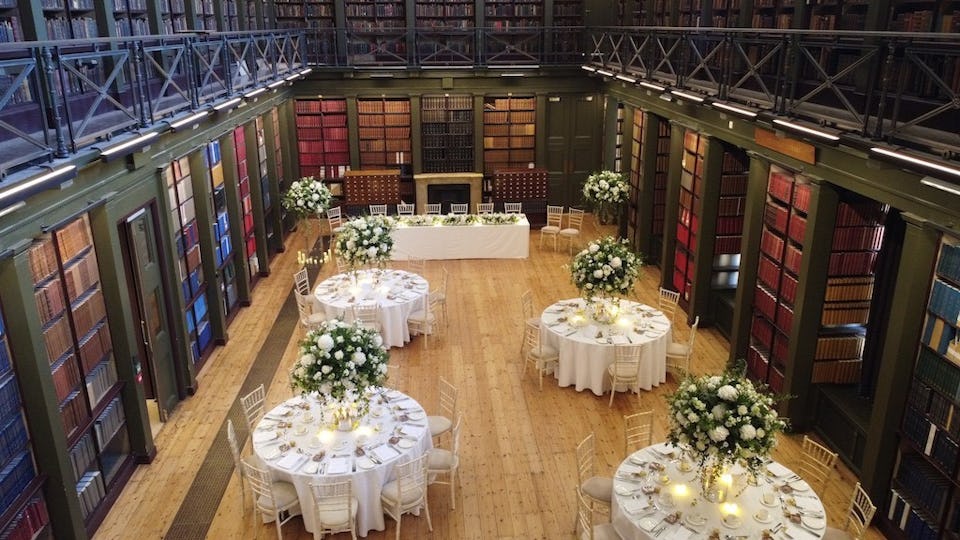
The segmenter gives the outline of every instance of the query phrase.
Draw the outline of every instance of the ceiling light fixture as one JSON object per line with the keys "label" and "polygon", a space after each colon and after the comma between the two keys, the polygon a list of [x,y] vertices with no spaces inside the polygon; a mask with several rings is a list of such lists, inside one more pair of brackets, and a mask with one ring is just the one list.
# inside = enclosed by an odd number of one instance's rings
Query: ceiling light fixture
{"label": "ceiling light fixture", "polygon": [[715,108],[749,118],[751,119],[756,118],[757,114],[756,112],[724,103],[720,102],[711,102],[710,105]]}
{"label": "ceiling light fixture", "polygon": [[299,74],[302,78],[303,77],[307,75],[313,71],[311,67],[310,69],[309,67],[299,72]]}
{"label": "ceiling light fixture", "polygon": [[302,76],[298,73],[295,73],[285,78],[284,81],[292,83],[293,82],[300,78]]}
{"label": "ceiling light fixture", "polygon": [[960,179],[960,169],[949,167],[940,163],[920,158],[909,154],[880,147],[872,147],[870,151],[883,157],[902,163],[906,163],[925,168],[929,170],[948,175],[954,178]]}
{"label": "ceiling light fixture", "polygon": [[21,202],[30,194],[46,188],[44,184],[57,182],[59,184],[66,182],[76,177],[77,171],[76,165],[70,164],[51,170],[46,173],[8,188],[0,193],[0,207],[8,200],[20,195],[13,204]]}
{"label": "ceiling light fixture", "polygon": [[267,85],[267,89],[275,90],[282,86],[286,84],[286,81],[281,79],[282,80],[274,81],[274,82]]}
{"label": "ceiling light fixture", "polygon": [[597,69],[596,72],[597,74],[602,75],[608,77],[613,77],[614,75],[612,72],[600,69]]}
{"label": "ceiling light fixture", "polygon": [[679,90],[671,90],[670,93],[677,97],[698,103],[703,103],[705,98],[692,94]]}
{"label": "ceiling light fixture", "polygon": [[26,206],[26,202],[22,200],[16,203],[1,210],[0,211],[0,218],[10,214]]}
{"label": "ceiling light fixture", "polygon": [[616,74],[615,78],[625,82],[633,84],[637,82],[636,79],[630,76],[622,74]]}
{"label": "ceiling light fixture", "polygon": [[638,83],[640,86],[654,91],[661,92],[665,91],[667,89],[663,86],[659,85],[646,81],[642,81]]}
{"label": "ceiling light fixture", "polygon": [[835,143],[839,142],[839,136],[828,132],[822,131],[784,120],[780,119],[774,119],[773,124],[807,135],[819,138],[819,139]]}
{"label": "ceiling light fixture", "polygon": [[597,69],[591,66],[585,65],[581,65],[581,69],[582,69],[589,72],[595,72],[598,70]]}
{"label": "ceiling light fixture", "polygon": [[250,99],[257,97],[257,96],[266,92],[266,88],[262,87],[261,87],[244,94],[243,98]]}
{"label": "ceiling light fixture", "polygon": [[189,125],[194,125],[198,123],[208,115],[210,111],[204,110],[170,123],[170,128],[177,132],[182,128]]}
{"label": "ceiling light fixture", "polygon": [[102,160],[109,161],[115,158],[128,155],[141,150],[149,145],[152,140],[158,136],[158,132],[150,132],[102,150],[100,156]]}
{"label": "ceiling light fixture", "polygon": [[950,193],[954,195],[960,196],[960,185],[949,183],[945,181],[930,177],[921,178],[921,183],[928,186]]}
{"label": "ceiling light fixture", "polygon": [[215,111],[219,112],[228,111],[233,109],[240,105],[242,101],[241,97],[236,97],[229,100],[216,105],[213,107]]}

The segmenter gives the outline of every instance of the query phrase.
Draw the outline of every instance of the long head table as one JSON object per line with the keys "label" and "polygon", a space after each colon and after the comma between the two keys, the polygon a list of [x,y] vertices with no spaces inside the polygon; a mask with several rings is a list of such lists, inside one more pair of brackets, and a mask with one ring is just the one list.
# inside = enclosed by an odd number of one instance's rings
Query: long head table
{"label": "long head table", "polygon": [[392,233],[394,239],[393,260],[405,260],[412,257],[421,259],[528,258],[530,224],[524,215],[516,224],[490,225],[485,224],[409,226],[400,224]]}

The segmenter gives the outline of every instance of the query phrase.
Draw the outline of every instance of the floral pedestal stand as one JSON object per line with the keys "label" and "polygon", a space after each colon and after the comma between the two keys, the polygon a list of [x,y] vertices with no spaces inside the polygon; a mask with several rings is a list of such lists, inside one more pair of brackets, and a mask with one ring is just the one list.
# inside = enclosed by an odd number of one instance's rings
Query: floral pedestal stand
{"label": "floral pedestal stand", "polygon": [[[298,250],[298,254],[297,259],[299,264],[307,266],[317,266],[326,261],[326,253],[317,248],[317,243],[321,241],[322,237],[313,238],[313,232],[314,228],[309,217],[299,220],[303,227],[304,238],[305,244],[304,249]],[[319,225],[315,228],[319,233]]]}

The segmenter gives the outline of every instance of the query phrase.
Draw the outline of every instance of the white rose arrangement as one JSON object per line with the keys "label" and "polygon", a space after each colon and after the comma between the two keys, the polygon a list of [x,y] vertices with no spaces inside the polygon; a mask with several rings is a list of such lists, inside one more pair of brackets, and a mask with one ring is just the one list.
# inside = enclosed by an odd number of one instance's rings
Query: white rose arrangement
{"label": "white rose arrangement", "polygon": [[335,248],[338,256],[353,268],[357,268],[364,265],[381,265],[390,260],[393,248],[394,241],[391,233],[396,226],[395,220],[388,216],[364,216],[350,220],[344,224],[341,232],[337,235]]}
{"label": "white rose arrangement", "polygon": [[299,344],[299,355],[290,372],[291,387],[305,394],[317,393],[320,400],[327,402],[341,402],[347,400],[365,405],[363,397],[368,388],[382,385],[386,379],[389,355],[378,332],[358,325],[335,319],[323,322],[318,328],[311,330]]}
{"label": "white rose arrangement", "polygon": [[625,201],[627,197],[629,186],[620,173],[606,170],[589,175],[583,186],[583,194],[586,200],[598,203],[619,204]]}
{"label": "white rose arrangement", "polygon": [[788,427],[775,408],[777,399],[769,393],[757,387],[737,369],[730,369],[721,374],[686,378],[680,383],[676,392],[668,397],[670,429],[668,436],[670,442],[683,448],[703,466],[707,464],[723,467],[738,463],[754,473],[766,463],[777,442],[776,435]]}
{"label": "white rose arrangement", "polygon": [[580,291],[582,296],[588,300],[595,297],[615,297],[629,293],[638,277],[642,263],[641,257],[630,250],[626,241],[609,236],[601,239],[592,241],[579,253],[575,255],[570,267],[572,281]]}
{"label": "white rose arrangement", "polygon": [[281,203],[286,210],[294,214],[299,221],[311,216],[315,216],[327,209],[332,198],[331,192],[323,182],[315,180],[311,175],[292,182],[282,197]]}

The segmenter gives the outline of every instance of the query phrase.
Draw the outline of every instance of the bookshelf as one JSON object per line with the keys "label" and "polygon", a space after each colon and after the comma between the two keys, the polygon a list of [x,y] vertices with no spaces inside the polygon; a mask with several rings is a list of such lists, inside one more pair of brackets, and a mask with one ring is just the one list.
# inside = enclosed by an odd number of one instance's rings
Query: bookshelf
{"label": "bookshelf", "polygon": [[[627,237],[635,250],[640,250],[642,240],[639,236],[639,220],[641,216],[640,205],[641,192],[644,186],[643,155],[644,143],[646,139],[645,128],[646,112],[635,108],[632,120],[633,126],[631,145],[631,165],[629,177],[630,190],[627,203],[628,209]],[[656,256],[652,253],[646,256],[648,261]],[[618,123],[620,114],[618,110]],[[618,127],[618,132],[622,129]]]}
{"label": "bookshelf", "polygon": [[794,0],[755,0],[753,8],[753,12],[751,17],[752,27],[757,28],[765,28],[788,29],[793,28],[794,18]]}
{"label": "bookshelf", "polygon": [[147,17],[147,0],[114,0],[113,6],[116,36],[121,37],[150,35],[148,18]]}
{"label": "bookshelf", "polygon": [[106,496],[121,489],[117,474],[132,461],[124,411],[119,395],[123,384],[117,376],[109,324],[101,288],[99,268],[87,215],[83,214],[35,242],[28,251],[35,301],[43,331],[43,339],[74,476],[76,492],[84,520],[89,525],[103,509]]}
{"label": "bookshelf", "polygon": [[552,48],[555,53],[564,54],[574,54],[579,52],[580,46],[578,42],[578,27],[584,26],[584,0],[553,0],[552,25],[559,28],[548,37],[552,37]]}
{"label": "bookshelf", "polygon": [[183,156],[170,164],[165,170],[165,175],[171,212],[170,220],[172,228],[173,241],[177,248],[177,267],[187,329],[187,335],[193,363],[198,367],[204,362],[213,344],[206,292],[207,286],[201,263],[201,251],[199,243],[199,232],[196,214],[192,179],[188,156]]}
{"label": "bookshelf", "polygon": [[229,319],[239,308],[239,297],[237,287],[237,280],[234,251],[231,241],[230,229],[231,225],[227,204],[227,197],[220,143],[216,140],[206,144],[204,155],[204,162],[208,170],[208,177],[210,185],[210,202],[215,220],[211,225],[213,232],[215,262],[217,270],[216,276],[222,293],[225,314]]}
{"label": "bookshelf", "polygon": [[711,0],[680,0],[677,9],[679,26],[692,27],[709,26],[709,21],[705,20],[703,14],[703,7],[702,2]]}
{"label": "bookshelf", "polygon": [[[275,172],[275,181],[278,190],[281,194],[287,191],[289,184],[284,172],[283,149],[284,145],[280,128],[280,112],[278,107],[274,107],[269,114],[274,136],[273,145]],[[281,223],[283,227],[281,232],[285,238],[286,232],[292,230],[296,225],[297,220],[287,214],[286,210],[282,206],[278,204],[278,210],[280,214]]]}
{"label": "bookshelf", "polygon": [[672,0],[653,0],[653,8],[652,12],[653,24],[655,26],[672,26],[671,7],[673,4]]}
{"label": "bookshelf", "polygon": [[747,360],[749,376],[766,383],[776,392],[782,391],[793,316],[793,309],[799,282],[799,272],[806,215],[805,211],[794,206],[794,201],[809,201],[809,190],[802,177],[775,165],[771,165],[761,235],[756,285],[754,290],[753,311]]}
{"label": "bookshelf", "polygon": [[704,156],[707,143],[707,138],[692,130],[687,130],[684,136],[678,218],[676,226],[676,246],[674,254],[674,263],[673,288],[680,293],[680,303],[686,309],[691,299],[697,260],[696,248],[699,229],[699,214],[703,189]]}
{"label": "bookshelf", "polygon": [[484,0],[484,26],[498,31],[505,30],[539,27],[543,25],[543,2],[536,0],[524,0],[517,2],[505,0]]}
{"label": "bookshelf", "polygon": [[274,5],[277,28],[283,29],[290,28],[307,28],[316,29],[315,33],[310,31],[307,36],[307,59],[327,64],[334,62],[336,49],[334,31],[336,26],[333,0],[275,0]]}
{"label": "bookshelf", "polygon": [[326,183],[335,197],[343,197],[343,177],[345,172],[350,169],[350,163],[346,105],[346,98],[321,98],[319,99],[297,99],[295,104],[300,176],[311,176]]}
{"label": "bookshelf", "polygon": [[2,0],[0,3],[0,43],[20,41],[24,39],[21,22],[20,14],[16,0]]}
{"label": "bookshelf", "polygon": [[171,34],[188,30],[188,26],[186,18],[186,13],[184,4],[186,0],[159,0],[161,17],[160,29],[162,33]]}
{"label": "bookshelf", "polygon": [[256,132],[257,161],[264,218],[265,234],[267,245],[274,247],[283,242],[276,235],[276,224],[278,220],[277,211],[271,196],[270,183],[270,177],[267,156],[266,140],[263,116],[257,116],[254,120],[255,134]]}
{"label": "bookshelf", "polygon": [[255,221],[250,183],[245,132],[245,126],[241,125],[234,129],[233,134],[237,171],[238,192],[240,199],[240,208],[242,224],[242,236],[244,243],[244,254],[247,261],[248,277],[251,289],[259,277],[260,264],[257,252],[257,239],[255,233]]}
{"label": "bookshelf", "polygon": [[715,238],[714,243],[714,255],[711,282],[711,288],[715,290],[719,289],[734,290],[738,283],[738,270],[740,262],[742,235],[748,177],[749,159],[745,151],[734,146],[723,144],[723,152]]}
{"label": "bookshelf", "polygon": [[[873,272],[883,240],[886,209],[874,201],[843,201],[838,206],[821,321],[821,328],[814,359],[812,383],[859,383],[864,342],[873,294],[874,277]],[[804,190],[794,193],[794,206],[805,211],[810,202],[803,200]]]}
{"label": "bookshelf", "polygon": [[414,5],[415,13],[415,20],[417,28],[439,29],[471,29],[475,27],[475,0],[454,0],[450,1],[438,0],[416,0]]}
{"label": "bookshelf", "polygon": [[40,4],[43,14],[48,40],[83,39],[99,37],[99,31],[97,26],[95,0],[41,0]]}
{"label": "bookshelf", "polygon": [[469,95],[445,95],[443,96],[424,96],[421,100],[421,122],[423,154],[423,172],[431,173],[444,172],[474,172],[474,128],[473,97]]}
{"label": "bookshelf", "polygon": [[931,285],[924,330],[918,347],[917,358],[900,430],[901,443],[886,513],[880,513],[888,526],[899,528],[907,538],[955,538],[960,527],[960,482],[957,469],[960,434],[960,417],[956,414],[960,405],[960,346],[957,342],[960,323],[960,239],[945,236],[941,242],[940,251]]}
{"label": "bookshelf", "polygon": [[358,126],[360,157],[360,165],[362,169],[380,169],[410,163],[412,155],[411,122],[410,103],[409,98],[357,98],[358,114]]}
{"label": "bookshelf", "polygon": [[219,26],[214,8],[214,0],[193,0],[195,23],[195,30],[204,30],[214,32],[219,31]]}
{"label": "bookshelf", "polygon": [[935,0],[924,2],[920,2],[908,0],[895,0],[890,3],[890,17],[887,30],[906,32],[934,32],[955,33],[960,32],[960,2],[953,0]]}
{"label": "bookshelf", "polygon": [[508,96],[506,97],[488,97],[484,99],[483,127],[484,155],[484,199],[490,198],[493,187],[493,177],[498,169],[525,168],[536,161],[536,98],[532,96]]}
{"label": "bookshelf", "polygon": [[344,7],[347,35],[347,54],[356,62],[396,61],[397,57],[406,58],[406,44],[405,31],[407,26],[406,17],[406,2],[401,0],[345,0]]}
{"label": "bookshelf", "polygon": [[617,103],[615,134],[614,147],[614,156],[613,171],[622,174],[623,168],[624,137],[623,133],[625,117],[625,108],[623,103]]}
{"label": "bookshelf", "polygon": [[221,25],[222,31],[236,31],[241,30],[238,4],[241,0],[224,0],[222,3],[222,21]]}
{"label": "bookshelf", "polygon": [[740,22],[741,14],[741,0],[712,0],[711,24],[715,27],[736,27],[741,26]]}
{"label": "bookshelf", "polygon": [[[241,0],[241,15],[245,22],[244,30],[258,30],[264,27],[261,17],[257,11],[257,5],[259,3],[255,0]],[[278,4],[275,1],[275,6]]]}
{"label": "bookshelf", "polygon": [[4,443],[0,448],[0,538],[21,539],[52,538],[45,500],[40,488],[43,482],[37,473],[33,455],[32,444],[21,401],[17,376],[14,370],[4,322],[4,314],[0,308],[0,439]]}

